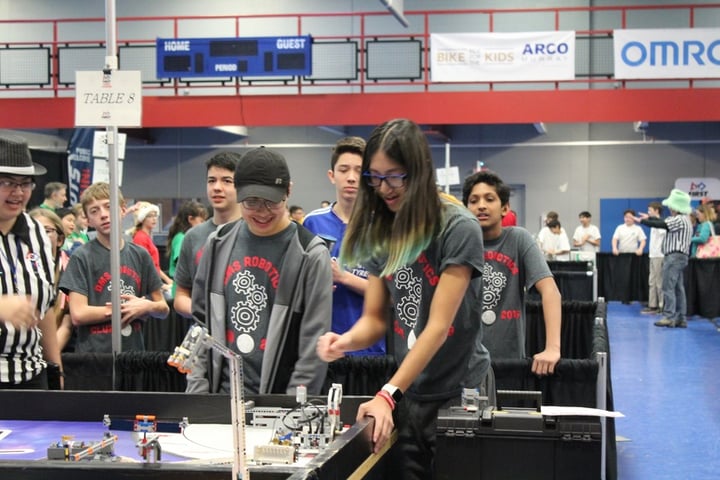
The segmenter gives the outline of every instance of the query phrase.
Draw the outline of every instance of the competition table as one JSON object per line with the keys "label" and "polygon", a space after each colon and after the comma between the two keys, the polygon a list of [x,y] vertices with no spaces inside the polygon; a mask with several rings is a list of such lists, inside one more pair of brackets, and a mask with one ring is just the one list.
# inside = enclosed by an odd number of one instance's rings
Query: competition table
{"label": "competition table", "polygon": [[[93,443],[102,439],[103,432],[109,429],[101,423],[106,413],[112,419],[134,419],[136,415],[154,415],[158,421],[168,425],[187,417],[189,424],[230,424],[230,403],[227,395],[196,395],[180,393],[18,391],[0,391],[0,478],[71,480],[98,479],[152,479],[209,480],[232,478],[231,463],[204,463],[200,460],[190,460],[162,452],[160,463],[144,463],[139,455],[133,432],[109,430],[118,436],[114,454],[122,458],[130,457],[135,461],[62,461],[46,459],[47,447],[61,440],[62,435],[73,435],[75,440]],[[383,454],[372,454],[372,421],[353,422],[358,405],[368,398],[345,396],[341,406],[341,422],[352,426],[312,459],[301,464],[249,466],[251,480],[280,479],[382,478]],[[295,407],[295,398],[283,395],[247,397],[258,407]]]}

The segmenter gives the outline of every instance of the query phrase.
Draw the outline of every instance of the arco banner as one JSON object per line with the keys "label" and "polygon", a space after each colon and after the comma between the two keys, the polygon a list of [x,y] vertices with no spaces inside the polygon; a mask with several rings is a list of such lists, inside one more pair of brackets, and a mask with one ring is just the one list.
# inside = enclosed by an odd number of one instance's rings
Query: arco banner
{"label": "arco banner", "polygon": [[575,31],[549,31],[543,32],[431,34],[431,82],[491,82],[514,81],[554,81],[571,80],[575,78]]}

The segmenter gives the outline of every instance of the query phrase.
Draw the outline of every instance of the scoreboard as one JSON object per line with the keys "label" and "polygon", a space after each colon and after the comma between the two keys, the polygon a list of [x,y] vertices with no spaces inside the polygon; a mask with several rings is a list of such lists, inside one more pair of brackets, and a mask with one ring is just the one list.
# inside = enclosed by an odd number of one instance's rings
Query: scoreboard
{"label": "scoreboard", "polygon": [[311,52],[312,48],[312,36],[284,36],[282,37],[239,37],[217,38],[158,38],[156,42],[157,60],[157,78],[181,78],[185,79],[215,77],[236,77],[255,76],[259,77],[278,76],[309,76],[312,72]]}

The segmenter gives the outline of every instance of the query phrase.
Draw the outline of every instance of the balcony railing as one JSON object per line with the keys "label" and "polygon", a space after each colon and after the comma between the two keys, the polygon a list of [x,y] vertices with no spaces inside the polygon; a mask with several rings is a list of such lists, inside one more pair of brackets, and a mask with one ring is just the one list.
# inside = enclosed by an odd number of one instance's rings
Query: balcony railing
{"label": "balcony railing", "polygon": [[[120,70],[140,70],[145,96],[214,95],[276,95],[410,92],[613,89],[624,88],[699,88],[720,86],[720,81],[711,79],[615,80],[613,72],[613,30],[619,28],[716,28],[720,23],[720,4],[676,5],[410,11],[404,12],[410,27],[404,28],[387,12],[315,13],[186,17],[124,17],[117,20],[118,57]],[[0,98],[74,97],[75,70],[101,70],[105,60],[104,18],[69,18],[49,20],[0,20]],[[575,80],[547,82],[480,82],[432,83],[430,72],[430,33],[544,31],[549,30],[574,30],[576,34]],[[300,77],[241,77],[186,79],[156,78],[156,38],[270,36],[312,35],[312,75]]]}

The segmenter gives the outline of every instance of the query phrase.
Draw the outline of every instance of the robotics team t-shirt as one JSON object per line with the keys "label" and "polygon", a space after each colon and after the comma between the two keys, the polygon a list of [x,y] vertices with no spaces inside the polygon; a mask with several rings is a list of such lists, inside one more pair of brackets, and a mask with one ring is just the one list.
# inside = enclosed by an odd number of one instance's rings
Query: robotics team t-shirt
{"label": "robotics team t-shirt", "polygon": [[[126,240],[120,252],[120,280],[117,284],[112,281],[110,271],[110,251],[96,239],[73,252],[66,270],[61,277],[59,288],[65,293],[76,292],[86,296],[90,306],[103,306],[112,300],[111,296],[112,288],[120,288],[120,293],[143,297],[161,288],[162,283],[149,254],[145,249]],[[95,352],[108,353],[112,351],[112,328],[111,321],[94,324],[77,326],[77,334],[76,353]],[[141,320],[134,320],[131,331],[122,332],[122,351],[144,351],[144,345]]]}
{"label": "robotics team t-shirt", "polygon": [[[279,282],[283,259],[290,243],[295,235],[296,227],[294,223],[278,234],[267,237],[259,237],[251,233],[246,223],[242,222],[227,265],[225,266],[224,287],[226,306],[226,344],[236,352],[242,355],[246,390],[251,393],[258,393],[262,363],[271,312]],[[221,381],[224,391],[230,391],[228,370],[226,361]]]}

